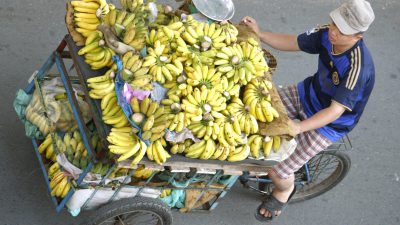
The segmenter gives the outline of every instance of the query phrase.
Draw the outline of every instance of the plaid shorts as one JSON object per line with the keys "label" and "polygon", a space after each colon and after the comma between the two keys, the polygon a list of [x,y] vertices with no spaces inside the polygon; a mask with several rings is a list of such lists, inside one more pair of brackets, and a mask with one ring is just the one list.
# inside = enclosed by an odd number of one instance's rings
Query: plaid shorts
{"label": "plaid shorts", "polygon": [[[333,143],[328,139],[314,130],[298,134],[295,138],[297,146],[293,153],[286,159],[273,167],[274,172],[283,179],[287,178],[302,167],[306,162],[321,151],[327,148],[327,147]],[[293,85],[285,88],[279,89],[279,93],[283,103],[285,105],[288,115],[290,119],[297,119],[304,120],[308,118],[305,113],[298,94],[297,86]]]}

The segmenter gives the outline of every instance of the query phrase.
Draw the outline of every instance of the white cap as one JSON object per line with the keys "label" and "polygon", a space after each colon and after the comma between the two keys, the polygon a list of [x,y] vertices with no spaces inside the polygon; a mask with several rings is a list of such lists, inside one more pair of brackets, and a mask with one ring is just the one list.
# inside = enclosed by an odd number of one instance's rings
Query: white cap
{"label": "white cap", "polygon": [[369,2],[364,0],[349,0],[338,8],[334,10],[329,14],[331,18],[341,32],[346,35],[350,35],[365,31],[369,28],[370,24],[374,21],[375,17],[373,10]]}

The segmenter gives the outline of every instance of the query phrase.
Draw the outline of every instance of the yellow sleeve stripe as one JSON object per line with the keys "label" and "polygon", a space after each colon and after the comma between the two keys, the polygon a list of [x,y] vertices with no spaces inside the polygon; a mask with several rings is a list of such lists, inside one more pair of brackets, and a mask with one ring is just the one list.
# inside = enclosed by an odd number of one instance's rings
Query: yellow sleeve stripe
{"label": "yellow sleeve stripe", "polygon": [[352,51],[351,54],[351,67],[346,83],[346,88],[350,89],[348,90],[353,90],[358,80],[359,74],[360,74],[361,64],[361,56],[360,47],[358,47]]}

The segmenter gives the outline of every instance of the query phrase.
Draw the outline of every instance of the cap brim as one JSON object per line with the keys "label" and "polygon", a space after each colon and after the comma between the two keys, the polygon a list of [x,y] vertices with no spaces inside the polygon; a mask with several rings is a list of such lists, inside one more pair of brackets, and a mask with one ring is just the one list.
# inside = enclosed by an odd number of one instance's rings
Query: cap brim
{"label": "cap brim", "polygon": [[348,25],[348,24],[343,17],[340,12],[340,7],[331,12],[330,15],[331,18],[336,25],[342,34],[349,35],[355,34],[361,32],[359,31],[354,29]]}

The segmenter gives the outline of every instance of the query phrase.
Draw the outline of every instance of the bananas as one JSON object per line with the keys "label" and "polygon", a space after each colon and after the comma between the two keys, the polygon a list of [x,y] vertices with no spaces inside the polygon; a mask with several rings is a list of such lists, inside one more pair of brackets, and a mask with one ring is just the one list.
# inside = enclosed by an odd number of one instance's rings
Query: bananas
{"label": "bananas", "polygon": [[59,170],[59,167],[58,170],[52,172],[52,177],[48,177],[50,178],[50,187],[52,191],[51,190],[51,195],[57,197],[63,198],[67,195],[71,188],[71,184],[69,183],[68,178],[63,172]]}
{"label": "bananas", "polygon": [[148,55],[144,60],[143,67],[149,67],[149,73],[153,76],[154,80],[159,82],[159,83],[163,84],[167,81],[171,81],[181,74],[184,68],[177,62],[172,62],[172,58],[164,53],[164,50],[166,50],[166,45],[162,45],[158,39],[154,44],[154,48],[147,48]]}
{"label": "bananas", "polygon": [[112,57],[115,53],[109,48],[105,46],[105,41],[101,38],[103,38],[103,33],[99,31],[93,31],[88,34],[85,43],[85,47],[81,48],[78,52],[79,55],[84,55],[85,57],[85,62],[89,64],[93,70],[96,70],[101,69],[105,67],[111,67],[113,63],[112,58]]}
{"label": "bananas", "polygon": [[214,154],[216,150],[216,144],[214,140],[210,139],[206,140],[203,140],[194,144],[187,148],[186,148],[184,152],[186,157],[193,158],[197,158],[205,160],[210,159]]}
{"label": "bananas", "polygon": [[131,51],[128,51],[123,55],[122,60],[124,69],[123,69],[121,74],[123,80],[131,85],[134,89],[151,90],[153,89],[153,85],[151,83],[153,79],[152,75],[148,74],[149,68],[150,67],[144,67],[143,65],[143,61],[144,60],[140,59],[139,55],[135,54]]}
{"label": "bananas", "polygon": [[105,97],[106,95],[112,93],[110,92],[115,92],[115,84],[113,79],[114,73],[112,70],[108,70],[104,75],[92,78],[87,79],[88,87],[92,88],[89,92],[89,96],[94,99],[101,99]]}
{"label": "bananas", "polygon": [[167,151],[164,148],[161,142],[163,141],[159,140],[154,140],[148,147],[146,152],[149,159],[154,161],[158,164],[161,165],[166,162],[167,158],[169,158],[171,157]]}
{"label": "bananas", "polygon": [[239,122],[240,128],[246,135],[258,133],[258,123],[255,117],[251,114],[250,113],[250,108],[249,106],[245,106],[239,98],[235,97],[230,101],[232,101],[227,107],[227,109],[231,115],[235,115]]}
{"label": "bananas", "polygon": [[243,101],[246,105],[250,107],[250,114],[260,121],[263,122],[272,122],[274,118],[278,118],[279,114],[276,109],[272,107],[271,102],[271,97],[268,91],[272,89],[272,83],[265,79],[261,80],[253,79],[246,85],[244,93]]}
{"label": "bananas", "polygon": [[114,154],[120,155],[116,161],[123,161],[133,156],[134,157],[130,165],[135,165],[140,162],[140,161],[144,156],[147,150],[147,145],[134,134],[130,132],[124,132],[116,130],[112,130],[107,138],[111,145],[109,145],[109,151]]}

